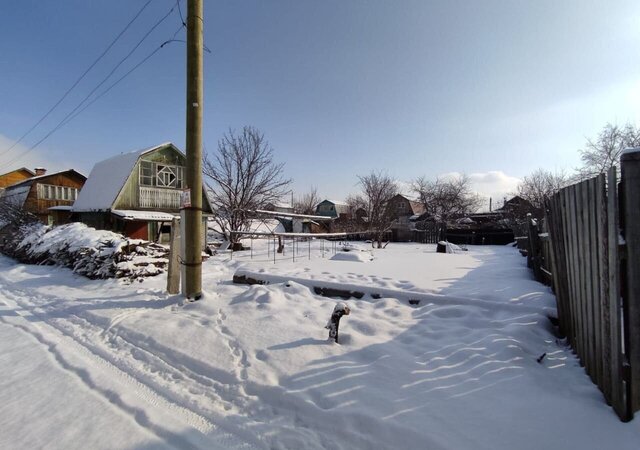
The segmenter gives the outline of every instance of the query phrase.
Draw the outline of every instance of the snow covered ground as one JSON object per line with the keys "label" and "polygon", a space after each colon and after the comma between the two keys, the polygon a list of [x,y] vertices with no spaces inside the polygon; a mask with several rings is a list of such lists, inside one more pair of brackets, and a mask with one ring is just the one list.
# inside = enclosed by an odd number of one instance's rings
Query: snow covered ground
{"label": "snow covered ground", "polygon": [[[329,245],[299,243],[295,259],[290,245],[275,263],[263,242],[254,241],[253,258],[249,251],[217,255],[203,264],[204,298],[190,304],[164,292],[164,275],[129,284],[121,280],[88,280],[62,268],[21,265],[0,256],[0,448],[292,448],[565,449],[638,449],[640,422],[620,423],[570,351],[555,337],[547,315],[553,311],[554,299],[549,289],[533,280],[523,258],[511,247],[473,247],[461,254],[435,254],[435,245],[391,244],[385,250],[372,250],[363,243],[336,257]],[[315,295],[306,285],[328,282],[363,291],[379,290],[389,297],[346,300],[352,312],[341,320],[339,345],[328,341],[324,327],[337,300]],[[232,284],[233,273],[240,268],[268,276],[278,275],[293,281],[251,286]],[[410,306],[409,299],[420,299],[420,305]]]}

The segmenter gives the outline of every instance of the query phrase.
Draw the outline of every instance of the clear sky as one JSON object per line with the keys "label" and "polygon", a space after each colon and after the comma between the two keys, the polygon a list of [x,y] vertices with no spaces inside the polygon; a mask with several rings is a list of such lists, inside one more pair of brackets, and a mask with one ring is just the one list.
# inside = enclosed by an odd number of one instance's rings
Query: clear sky
{"label": "clear sky", "polygon": [[[419,0],[205,0],[205,43],[212,52],[205,55],[204,143],[211,152],[226,129],[252,125],[263,131],[275,150],[275,160],[285,162],[286,175],[294,179],[293,190],[300,194],[314,184],[322,197],[342,199],[357,190],[356,175],[382,169],[403,183],[422,175],[432,178],[451,173],[470,173],[478,192],[496,197],[514,188],[518,179],[540,167],[552,170],[571,169],[579,165],[578,149],[608,122],[640,124],[640,2],[636,0],[437,1]],[[170,141],[184,149],[186,47],[181,41],[168,44],[112,90],[27,155],[13,161],[47,133],[99,83],[157,21],[175,5],[175,0],[153,0],[118,42],[47,119],[8,154],[3,152],[52,106],[142,7],[147,0],[25,0],[2,3],[0,22],[0,173],[20,166],[45,166],[51,170],[73,168],[88,174],[94,163],[119,153]],[[108,86],[174,34],[181,22],[176,8],[102,87]]]}

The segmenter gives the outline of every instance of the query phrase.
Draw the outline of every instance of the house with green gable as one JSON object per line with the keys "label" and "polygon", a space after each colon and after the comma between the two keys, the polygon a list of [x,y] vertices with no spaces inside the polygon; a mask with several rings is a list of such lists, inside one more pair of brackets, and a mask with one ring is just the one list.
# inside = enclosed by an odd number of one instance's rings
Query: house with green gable
{"label": "house with green gable", "polygon": [[[173,144],[168,142],[156,146],[115,156],[95,164],[83,188],[80,192],[72,208],[73,218],[94,228],[109,230],[121,233],[128,237],[163,243],[168,242],[172,219],[180,214],[181,199],[186,189],[186,155]],[[213,213],[203,185],[203,223]],[[203,226],[203,239],[207,227]]]}

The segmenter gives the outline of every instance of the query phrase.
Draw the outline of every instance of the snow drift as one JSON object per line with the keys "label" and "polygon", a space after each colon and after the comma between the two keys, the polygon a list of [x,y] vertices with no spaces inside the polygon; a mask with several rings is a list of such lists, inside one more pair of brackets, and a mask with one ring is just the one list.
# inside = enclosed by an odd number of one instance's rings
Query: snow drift
{"label": "snow drift", "polygon": [[94,229],[80,223],[75,223],[54,227],[46,226],[40,223],[33,223],[17,228],[5,244],[1,251],[23,263],[47,265],[58,265],[68,267],[77,273],[92,279],[105,278],[134,278],[153,276],[163,272],[168,262],[167,256],[168,251],[165,247],[146,241],[129,239],[119,234],[108,231]]}

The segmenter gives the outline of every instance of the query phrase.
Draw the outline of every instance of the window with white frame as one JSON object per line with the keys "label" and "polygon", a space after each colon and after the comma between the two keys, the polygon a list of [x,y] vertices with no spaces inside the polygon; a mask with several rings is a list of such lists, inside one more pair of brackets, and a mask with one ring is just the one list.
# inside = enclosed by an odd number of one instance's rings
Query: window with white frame
{"label": "window with white frame", "polygon": [[170,165],[148,161],[141,161],[140,165],[139,180],[141,186],[152,186],[181,189],[184,187],[184,167],[180,166]]}
{"label": "window with white frame", "polygon": [[38,198],[45,200],[52,200],[75,201],[78,193],[78,189],[73,187],[39,184],[38,187]]}

